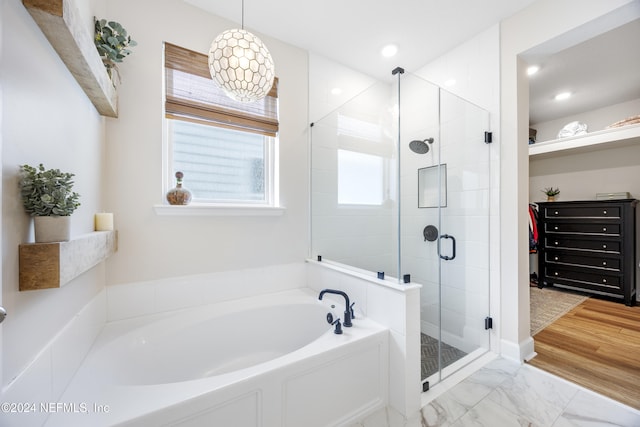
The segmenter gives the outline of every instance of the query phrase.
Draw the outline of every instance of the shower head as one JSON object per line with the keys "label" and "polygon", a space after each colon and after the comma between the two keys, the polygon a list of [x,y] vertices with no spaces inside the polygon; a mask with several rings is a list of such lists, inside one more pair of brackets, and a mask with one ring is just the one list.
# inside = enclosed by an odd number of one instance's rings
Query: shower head
{"label": "shower head", "polygon": [[428,138],[424,140],[414,140],[409,143],[409,148],[414,152],[418,154],[425,154],[429,151],[429,147],[426,143],[431,144],[435,141],[434,140],[433,138]]}

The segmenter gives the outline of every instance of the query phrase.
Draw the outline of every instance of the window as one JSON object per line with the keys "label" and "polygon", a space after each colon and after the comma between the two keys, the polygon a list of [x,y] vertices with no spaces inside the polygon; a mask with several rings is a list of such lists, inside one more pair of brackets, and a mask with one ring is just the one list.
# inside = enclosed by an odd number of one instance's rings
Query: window
{"label": "window", "polygon": [[380,156],[346,150],[338,149],[338,204],[345,205],[382,205],[384,200],[384,159]]}
{"label": "window", "polygon": [[184,184],[193,194],[193,203],[210,204],[233,204],[277,206],[274,186],[276,181],[275,161],[277,148],[278,116],[277,78],[270,93],[262,100],[251,103],[237,102],[228,97],[215,85],[209,73],[207,55],[188,50],[165,42],[165,116],[167,120],[167,164],[165,181],[168,190],[175,185],[175,171],[184,172]]}

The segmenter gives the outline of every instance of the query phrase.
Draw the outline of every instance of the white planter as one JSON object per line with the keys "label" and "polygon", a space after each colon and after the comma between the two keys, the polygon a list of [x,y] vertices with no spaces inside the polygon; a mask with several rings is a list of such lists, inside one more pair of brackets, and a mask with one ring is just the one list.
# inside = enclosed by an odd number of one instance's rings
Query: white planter
{"label": "white planter", "polygon": [[70,241],[70,216],[34,216],[35,238],[36,243],[43,243],[67,241]]}

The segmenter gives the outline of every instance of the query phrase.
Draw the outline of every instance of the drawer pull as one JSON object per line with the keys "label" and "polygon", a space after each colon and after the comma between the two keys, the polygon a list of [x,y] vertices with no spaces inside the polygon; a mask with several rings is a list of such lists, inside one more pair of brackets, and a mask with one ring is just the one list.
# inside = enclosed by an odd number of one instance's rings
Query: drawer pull
{"label": "drawer pull", "polygon": [[607,280],[605,279],[602,280],[603,283],[607,283]]}
{"label": "drawer pull", "polygon": [[605,266],[607,265],[607,262],[605,261],[603,261],[602,265]]}
{"label": "drawer pull", "polygon": [[605,227],[603,227],[603,232],[606,232],[607,230],[607,228]]}
{"label": "drawer pull", "polygon": [[558,276],[558,272],[554,272],[554,275],[557,276]]}
{"label": "drawer pull", "polygon": [[555,259],[553,260],[558,261],[559,258],[557,256],[553,258]]}
{"label": "drawer pull", "polygon": [[554,214],[557,215],[560,213],[558,211],[554,211]]}
{"label": "drawer pull", "polygon": [[554,244],[555,245],[557,246],[559,244],[558,241],[555,241]]}
{"label": "drawer pull", "polygon": [[603,214],[606,215],[607,213],[606,209],[605,211],[604,209]]}
{"label": "drawer pull", "polygon": [[607,248],[607,245],[605,244],[604,243],[602,247],[604,248],[602,249],[605,249]]}
{"label": "drawer pull", "polygon": [[554,230],[558,230],[558,226],[556,226],[555,225]]}

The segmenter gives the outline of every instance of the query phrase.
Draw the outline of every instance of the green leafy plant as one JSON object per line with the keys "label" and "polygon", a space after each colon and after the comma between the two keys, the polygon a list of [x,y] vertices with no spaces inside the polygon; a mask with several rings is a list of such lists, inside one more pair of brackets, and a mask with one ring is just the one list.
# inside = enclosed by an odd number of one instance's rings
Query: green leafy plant
{"label": "green leafy plant", "polygon": [[552,197],[558,195],[560,192],[559,188],[548,187],[541,191],[548,196]]}
{"label": "green leafy plant", "polygon": [[131,38],[120,23],[113,21],[107,21],[104,19],[98,20],[94,18],[95,22],[95,31],[94,42],[96,47],[111,78],[113,78],[112,74],[114,70],[118,73],[117,64],[123,62],[123,59],[131,53],[128,47],[136,46],[137,42]]}
{"label": "green leafy plant", "polygon": [[70,173],[64,173],[57,169],[53,169],[45,170],[42,163],[37,168],[27,165],[20,166],[20,170],[21,174],[19,183],[23,204],[27,213],[33,216],[70,216],[80,204],[78,200],[80,196],[78,193],[72,191],[74,174]]}

